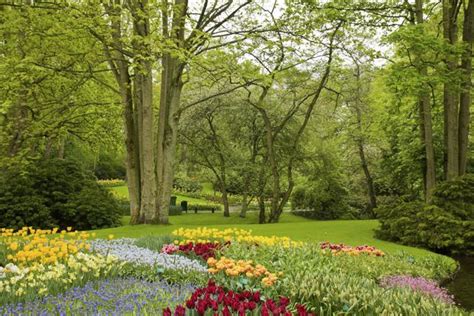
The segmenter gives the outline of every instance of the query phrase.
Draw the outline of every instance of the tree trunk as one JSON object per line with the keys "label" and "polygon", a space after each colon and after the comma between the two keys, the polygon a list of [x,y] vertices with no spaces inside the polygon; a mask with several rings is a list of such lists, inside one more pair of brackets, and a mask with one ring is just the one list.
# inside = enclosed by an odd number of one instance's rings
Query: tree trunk
{"label": "tree trunk", "polygon": [[248,208],[249,203],[248,202],[248,196],[247,192],[244,192],[242,196],[242,200],[241,207],[240,215],[238,215],[242,218],[245,218]]}
{"label": "tree trunk", "polygon": [[[123,11],[121,0],[116,0],[111,4],[103,4],[105,10],[111,19],[111,35],[114,43],[119,48],[111,47],[108,42],[103,42],[105,56],[119,88],[123,109],[126,155],[126,173],[129,196],[131,221],[130,219],[130,224],[140,224],[141,194],[140,153],[138,119],[137,110],[134,96],[132,90],[132,82],[130,72],[130,64],[127,58],[122,52],[122,27]],[[97,36],[99,40],[102,40],[100,36]]]}
{"label": "tree trunk", "polygon": [[153,88],[151,68],[151,64],[145,61],[142,64],[145,69],[143,74],[138,76],[141,87],[139,90],[141,94],[139,105],[140,129],[140,159],[141,175],[140,179],[141,193],[141,222],[146,223],[153,223],[157,222],[155,207],[155,194],[156,190],[155,173],[155,164],[153,130],[153,97],[152,90]]}
{"label": "tree trunk", "polygon": [[265,206],[265,201],[264,196],[260,196],[258,197],[259,213],[259,224],[263,224],[266,223]]}
{"label": "tree trunk", "polygon": [[[424,193],[425,201],[430,202],[432,190],[436,184],[436,175],[435,171],[436,167],[433,140],[432,124],[431,105],[429,93],[429,88],[427,84],[423,84],[419,97],[418,103],[419,111],[419,122],[420,136],[424,151],[422,166],[423,170],[424,188]],[[423,4],[422,0],[416,0],[416,23],[421,26],[424,22],[423,13]],[[428,79],[428,73],[426,65],[422,64],[421,58],[417,58],[418,70],[424,80]]]}
{"label": "tree trunk", "polygon": [[150,31],[150,24],[146,9],[148,4],[148,0],[142,0],[132,5],[133,28],[136,39],[132,41],[133,47],[137,54],[135,58],[136,65],[134,70],[135,74],[134,78],[136,99],[136,109],[138,120],[138,125],[140,180],[141,205],[140,212],[140,222],[145,223],[155,223],[158,221],[156,216],[155,199],[156,190],[153,120],[153,86],[152,65],[151,61],[145,59],[141,56],[151,56],[151,50],[147,41]]}
{"label": "tree trunk", "polygon": [[378,207],[377,206],[376,196],[372,177],[369,169],[368,166],[366,158],[363,144],[360,142],[358,143],[359,155],[361,162],[361,166],[364,172],[364,173],[366,180],[367,187],[369,199],[369,209],[373,217],[375,217],[373,210]]}
{"label": "tree trunk", "polygon": [[463,42],[466,46],[466,50],[464,52],[462,57],[461,68],[463,72],[463,80],[461,86],[459,117],[459,175],[465,175],[467,168],[468,156],[469,134],[470,115],[471,97],[472,55],[474,18],[474,0],[468,0],[468,5],[464,12],[463,35]]}
{"label": "tree trunk", "polygon": [[436,184],[436,179],[435,168],[436,170],[432,131],[431,108],[430,96],[425,91],[418,101],[420,121],[420,135],[422,144],[424,149],[423,165],[424,193],[425,201],[430,202],[432,191]]}
{"label": "tree trunk", "polygon": [[43,156],[45,160],[47,160],[51,158],[52,151],[53,147],[53,140],[54,140],[51,136],[47,136],[46,139],[45,150]]}
{"label": "tree trunk", "polygon": [[121,81],[120,86],[122,101],[124,108],[124,122],[125,136],[126,158],[126,169],[127,183],[129,195],[131,220],[130,221],[131,224],[136,224],[140,223],[141,196],[139,154],[138,131],[136,124],[130,78],[127,67],[123,64],[120,73]]}
{"label": "tree trunk", "polygon": [[260,109],[264,121],[265,127],[266,147],[268,160],[270,163],[270,168],[272,176],[272,191],[271,206],[269,222],[278,221],[276,214],[279,214],[279,205],[281,193],[280,182],[280,175],[278,170],[278,166],[275,155],[274,151],[273,134],[273,129],[269,117],[264,109]]}
{"label": "tree trunk", "polygon": [[230,212],[229,207],[228,196],[225,184],[221,182],[222,200],[224,208],[224,217],[230,217]]}
{"label": "tree trunk", "polygon": [[[176,55],[169,52],[164,52],[162,59],[161,90],[157,139],[156,166],[157,195],[156,200],[156,215],[160,224],[168,224],[169,207],[174,174],[174,170],[173,165],[176,152],[176,147],[178,131],[179,115],[178,113],[183,85],[182,76],[185,64]],[[184,48],[185,43],[184,36],[188,0],[176,0],[172,9],[172,14],[171,29],[169,26],[169,13],[168,0],[162,8],[162,27],[163,37],[174,43],[173,49],[179,49]]]}
{"label": "tree trunk", "polygon": [[[444,95],[443,99],[444,107],[444,138],[445,176],[447,180],[451,180],[459,175],[459,166],[458,117],[458,90],[452,79],[448,79],[444,84]],[[443,0],[443,34],[444,38],[450,45],[454,45],[457,40],[457,10],[458,0]],[[457,62],[456,58],[452,53],[448,52],[445,58],[445,62],[448,76],[452,76],[457,68]]]}
{"label": "tree trunk", "polygon": [[174,174],[173,162],[175,156],[179,121],[178,112],[183,84],[181,80],[182,70],[184,66],[170,56],[164,57],[162,74],[160,107],[158,127],[156,175],[157,183],[157,190],[156,211],[158,218],[158,222],[164,224],[168,224],[168,213]]}
{"label": "tree trunk", "polygon": [[66,136],[59,136],[58,143],[57,155],[57,159],[64,159],[65,151]]}

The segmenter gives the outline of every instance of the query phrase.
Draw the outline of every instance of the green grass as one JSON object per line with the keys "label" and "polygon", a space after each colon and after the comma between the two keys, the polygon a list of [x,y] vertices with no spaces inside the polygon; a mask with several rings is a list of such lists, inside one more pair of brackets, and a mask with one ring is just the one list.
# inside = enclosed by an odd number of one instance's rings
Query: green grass
{"label": "green grass", "polygon": [[[313,221],[287,213],[282,214],[280,223],[262,225],[258,224],[257,212],[248,212],[247,218],[240,218],[237,213],[231,213],[231,217],[227,218],[223,217],[222,211],[214,214],[210,213],[192,213],[170,217],[171,225],[128,225],[129,217],[123,217],[123,226],[109,229],[97,230],[97,236],[104,238],[113,233],[116,237],[130,237],[134,238],[151,235],[169,234],[175,229],[180,227],[193,228],[201,226],[221,228],[236,227],[253,230],[254,234],[286,236],[296,240],[321,242],[328,241],[335,243],[344,243],[352,246],[365,244],[374,246],[388,252],[394,253],[400,251],[404,251],[415,256],[433,254],[426,250],[396,244],[380,240],[374,238],[374,230],[380,224],[375,220]],[[194,198],[181,194],[175,194],[177,198],[177,204],[186,199],[190,204],[210,204],[207,200]],[[128,198],[128,186],[117,186],[109,188],[120,197]],[[203,192],[210,194],[213,192],[211,183],[203,183]]]}
{"label": "green grass", "polygon": [[[177,197],[177,203],[178,205],[184,200],[188,201],[189,204],[197,204],[201,205],[208,204],[216,204],[207,200],[191,197],[184,195],[186,194],[178,193],[173,193],[173,195]],[[108,187],[113,193],[119,197],[127,199],[129,198],[128,187],[126,185],[122,186]]]}
{"label": "green grass", "polygon": [[205,183],[200,183],[202,184],[202,188],[201,193],[205,194],[209,194],[210,195],[214,194],[213,184],[209,182],[203,182]]}
{"label": "green grass", "polygon": [[295,240],[320,242],[325,241],[336,243],[344,243],[352,246],[367,244],[391,253],[403,251],[415,256],[424,256],[432,253],[426,250],[396,244],[380,240],[374,238],[374,230],[380,224],[375,220],[314,221],[295,216],[287,213],[282,214],[281,223],[258,225],[256,212],[249,212],[247,218],[243,219],[236,214],[231,214],[231,218],[226,218],[220,213],[187,214],[170,217],[171,225],[128,225],[129,217],[123,217],[124,226],[96,231],[98,237],[104,238],[111,234],[117,237],[130,237],[134,238],[151,235],[168,234],[179,227],[192,228],[201,226],[221,228],[236,227],[252,230],[254,234],[263,235],[270,235],[287,236]]}

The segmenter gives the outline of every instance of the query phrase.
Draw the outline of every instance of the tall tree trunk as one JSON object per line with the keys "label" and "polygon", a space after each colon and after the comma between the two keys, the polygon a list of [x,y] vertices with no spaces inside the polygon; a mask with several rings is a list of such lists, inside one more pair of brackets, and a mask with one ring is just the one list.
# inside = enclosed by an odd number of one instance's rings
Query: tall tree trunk
{"label": "tall tree trunk", "polygon": [[138,120],[140,181],[141,204],[140,215],[140,222],[147,223],[154,223],[158,222],[156,214],[155,201],[156,188],[155,173],[154,138],[153,123],[153,87],[152,62],[141,56],[151,56],[151,50],[147,40],[150,34],[150,24],[147,11],[148,1],[146,0],[136,1],[132,7],[133,24],[133,28],[136,39],[132,43],[137,54],[134,81],[135,82],[136,106]]}
{"label": "tall tree trunk", "polygon": [[[185,63],[179,59],[176,53],[164,52],[162,59],[161,90],[157,140],[157,149],[156,154],[157,158],[156,167],[157,194],[156,201],[156,211],[159,223],[166,224],[169,222],[168,217],[170,200],[174,174],[174,167],[173,165],[176,152],[176,147],[178,131],[179,115],[178,113],[183,85],[182,76],[184,69]],[[175,47],[165,49],[180,49],[184,47],[184,42],[185,20],[187,12],[187,0],[176,0],[172,9],[172,24],[170,29],[169,24],[169,14],[168,1],[165,1],[162,11],[162,22],[164,38],[169,40],[174,43]]]}
{"label": "tall tree trunk", "polygon": [[280,180],[280,176],[278,168],[278,164],[275,155],[274,149],[273,128],[271,124],[270,119],[264,109],[258,108],[261,114],[264,121],[265,127],[265,134],[267,157],[270,164],[270,168],[272,177],[272,191],[271,206],[269,222],[277,221],[275,214],[279,214],[279,204],[281,195]]}
{"label": "tall tree trunk", "polygon": [[109,66],[113,73],[119,88],[123,110],[125,138],[126,156],[126,173],[130,204],[131,224],[136,224],[140,223],[141,196],[141,187],[139,135],[137,109],[134,103],[135,99],[132,90],[132,82],[130,74],[130,65],[127,59],[122,52],[122,28],[121,24],[122,16],[122,4],[120,0],[115,0],[113,5],[104,5],[105,10],[111,18],[111,32],[114,43],[119,49],[111,48],[108,43],[104,43],[104,50]]}
{"label": "tall tree trunk", "polygon": [[[451,180],[459,175],[459,167],[458,116],[458,90],[453,81],[448,79],[444,86],[444,95],[443,99],[444,107],[444,139],[445,175],[447,180]],[[457,12],[458,0],[443,0],[443,35],[446,42],[451,45],[456,44],[457,38]],[[457,59],[452,52],[448,52],[445,58],[446,67],[448,76],[452,76],[457,68]]]}
{"label": "tall tree trunk", "polygon": [[143,74],[136,76],[139,80],[141,87],[139,90],[141,94],[140,99],[138,112],[139,112],[140,123],[139,125],[140,129],[139,133],[140,137],[140,166],[141,170],[140,174],[141,198],[141,222],[146,223],[157,223],[155,207],[155,192],[156,194],[155,169],[154,140],[153,123],[153,97],[152,90],[153,88],[151,68],[151,64],[145,61],[141,64],[145,69]]}
{"label": "tall tree trunk", "polygon": [[156,170],[157,190],[156,211],[158,218],[158,222],[164,224],[168,223],[168,213],[174,174],[174,168],[173,164],[176,150],[179,118],[177,113],[179,108],[181,93],[183,85],[181,79],[183,65],[175,66],[179,62],[171,56],[164,57],[162,75],[159,117],[157,140],[157,154]]}
{"label": "tall tree trunk", "polygon": [[[433,140],[431,105],[429,93],[429,88],[425,82],[422,87],[418,100],[419,116],[419,126],[421,142],[424,150],[424,156],[422,164],[424,184],[424,193],[425,201],[430,201],[432,190],[436,184],[436,175],[435,171],[436,167]],[[423,14],[423,0],[416,0],[415,6],[416,12],[416,24],[423,25],[424,21]],[[419,72],[423,79],[423,80],[427,80],[428,76],[428,71],[421,58],[417,58],[416,61]]]}
{"label": "tall tree trunk", "polygon": [[463,72],[463,80],[461,86],[459,117],[459,175],[463,175],[466,173],[468,158],[469,133],[470,117],[472,68],[472,49],[474,37],[473,31],[474,25],[474,0],[468,0],[467,9],[466,7],[464,12],[463,35],[463,43],[467,46],[462,56],[461,68]]}
{"label": "tall tree trunk", "polygon": [[130,224],[136,224],[140,223],[141,196],[139,152],[138,131],[136,120],[132,94],[130,77],[128,71],[128,66],[125,65],[125,60],[120,63],[122,64],[120,74],[120,87],[122,102],[124,109],[124,122],[125,136],[126,158],[126,169],[127,183],[129,195],[131,219]]}

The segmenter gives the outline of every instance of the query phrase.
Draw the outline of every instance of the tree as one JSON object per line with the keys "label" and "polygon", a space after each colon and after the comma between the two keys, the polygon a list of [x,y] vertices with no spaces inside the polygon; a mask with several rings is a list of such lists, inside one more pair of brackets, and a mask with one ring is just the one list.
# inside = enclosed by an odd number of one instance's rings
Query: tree
{"label": "tree", "polygon": [[459,120],[459,175],[465,175],[467,170],[469,141],[470,110],[472,102],[471,94],[472,60],[472,49],[474,38],[474,1],[470,0],[466,0],[464,3],[464,11],[463,32],[462,39],[465,46],[462,56],[461,63],[461,67],[463,78],[461,85]]}
{"label": "tree", "polygon": [[[70,10],[59,11],[55,4],[35,5],[26,3],[17,7],[2,6],[2,23],[0,30],[3,41],[0,51],[2,58],[0,66],[2,70],[0,94],[2,98],[0,125],[1,140],[0,144],[2,168],[14,164],[28,163],[35,160],[52,158],[53,154],[59,158],[64,158],[65,144],[69,141],[78,141],[94,147],[98,144],[113,143],[120,137],[120,130],[113,116],[119,113],[118,100],[113,93],[101,91],[103,86],[97,81],[108,81],[106,66],[100,57],[100,51],[94,44],[94,40],[87,36],[88,32],[70,15]],[[107,114],[113,117],[106,120]]]}

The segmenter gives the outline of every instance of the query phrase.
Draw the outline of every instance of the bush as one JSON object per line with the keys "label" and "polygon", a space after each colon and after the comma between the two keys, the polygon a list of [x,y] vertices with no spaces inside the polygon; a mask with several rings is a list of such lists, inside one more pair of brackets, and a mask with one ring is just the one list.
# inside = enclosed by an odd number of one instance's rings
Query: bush
{"label": "bush", "polygon": [[118,205],[118,209],[120,210],[120,214],[124,216],[129,216],[131,215],[130,210],[130,203],[128,199],[123,197],[119,197],[115,195],[114,196]]}
{"label": "bush", "polygon": [[110,154],[100,154],[99,159],[94,169],[94,173],[97,178],[102,180],[109,179],[125,179],[126,175],[126,170],[124,162],[116,157]]}
{"label": "bush", "polygon": [[220,205],[212,204],[188,204],[188,212],[194,212],[196,209],[199,213],[199,211],[211,211],[213,208],[215,211],[219,211],[221,210],[221,206]]}
{"label": "bush", "polygon": [[1,179],[2,189],[0,193],[0,227],[20,228],[24,226],[32,226],[42,228],[58,227],[63,228],[70,226],[81,230],[117,226],[120,222],[120,208],[111,193],[97,184],[93,175],[85,172],[75,164],[69,161],[59,160],[49,160],[29,166],[25,171],[10,171],[3,174]]}
{"label": "bush", "polygon": [[181,178],[175,178],[173,182],[173,188],[180,191],[185,192],[200,192],[202,189],[202,185],[198,182],[193,180]]}
{"label": "bush", "polygon": [[312,184],[314,185],[296,187],[291,197],[291,203],[294,214],[313,219],[327,220],[338,219],[344,216],[350,210],[345,200],[347,193],[343,187],[334,184],[334,185],[323,186],[319,183]]}
{"label": "bush", "polygon": [[428,248],[440,252],[470,254],[474,253],[474,180],[473,175],[468,175],[452,181],[441,183],[434,189],[431,205],[418,201],[405,201],[401,200],[392,202],[380,207],[376,210],[382,227],[375,233],[379,238],[416,246]]}
{"label": "bush", "polygon": [[182,207],[179,205],[170,205],[169,208],[169,216],[182,215]]}

